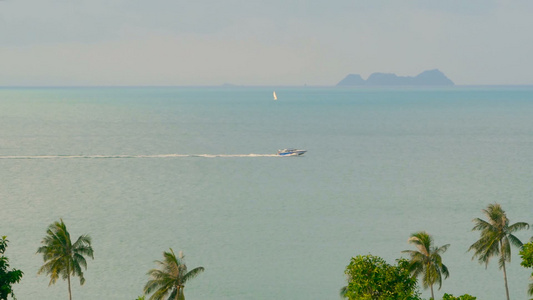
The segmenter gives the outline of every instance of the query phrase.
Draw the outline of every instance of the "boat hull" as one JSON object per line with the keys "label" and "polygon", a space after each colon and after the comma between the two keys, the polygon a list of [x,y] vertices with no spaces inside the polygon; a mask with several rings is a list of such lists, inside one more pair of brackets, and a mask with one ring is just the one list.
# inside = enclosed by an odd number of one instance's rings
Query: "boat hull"
{"label": "boat hull", "polygon": [[282,149],[284,150],[279,150],[278,153],[279,156],[300,156],[307,152],[306,150],[290,149]]}

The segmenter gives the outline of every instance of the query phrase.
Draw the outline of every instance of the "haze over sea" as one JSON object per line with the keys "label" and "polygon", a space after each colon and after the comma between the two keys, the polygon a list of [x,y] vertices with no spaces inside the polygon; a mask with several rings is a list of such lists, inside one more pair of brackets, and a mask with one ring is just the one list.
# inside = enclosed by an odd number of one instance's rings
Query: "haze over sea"
{"label": "haze over sea", "polygon": [[[48,277],[36,275],[43,258],[35,253],[48,225],[62,217],[74,237],[87,233],[92,236],[95,260],[89,260],[84,287],[74,280],[73,299],[136,299],[148,279],[146,273],[169,247],[184,252],[188,268],[203,266],[206,271],[186,285],[186,299],[339,299],[338,290],[346,284],[344,269],[354,255],[379,255],[391,263],[402,256],[401,251],[413,248],[406,242],[410,234],[424,229],[434,236],[436,245],[452,244],[442,257],[451,274],[436,295],[439,299],[444,292],[459,295],[467,293],[484,300],[496,300],[504,298],[503,276],[494,258],[486,270],[466,250],[480,235],[472,231],[472,218],[483,217],[481,210],[494,201],[502,204],[512,222],[533,222],[533,87],[486,87],[363,89],[317,88],[276,88],[279,101],[272,101],[272,88],[4,88],[0,89],[0,235],[7,235],[10,243],[6,253],[12,266],[25,272],[22,282],[14,287],[18,299],[66,299],[68,286],[62,280],[48,288]],[[525,300],[530,271],[519,266],[518,249],[514,249],[508,273],[511,298]],[[303,157],[282,158],[274,155],[277,149],[291,147],[309,150]],[[529,230],[517,234],[524,243],[533,235]]]}

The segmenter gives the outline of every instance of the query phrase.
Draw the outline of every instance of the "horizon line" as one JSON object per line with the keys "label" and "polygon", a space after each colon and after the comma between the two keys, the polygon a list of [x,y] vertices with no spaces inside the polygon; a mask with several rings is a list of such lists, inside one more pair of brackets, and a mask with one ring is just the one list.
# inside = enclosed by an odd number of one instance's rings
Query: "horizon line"
{"label": "horizon line", "polygon": [[444,88],[449,89],[458,88],[481,87],[533,87],[533,83],[531,84],[469,84],[439,85],[371,85],[367,86],[363,85],[344,86],[330,85],[309,85],[305,84],[301,85],[246,85],[230,84],[208,85],[5,85],[7,86],[0,85],[0,89],[19,88],[329,88],[352,89],[396,88]]}

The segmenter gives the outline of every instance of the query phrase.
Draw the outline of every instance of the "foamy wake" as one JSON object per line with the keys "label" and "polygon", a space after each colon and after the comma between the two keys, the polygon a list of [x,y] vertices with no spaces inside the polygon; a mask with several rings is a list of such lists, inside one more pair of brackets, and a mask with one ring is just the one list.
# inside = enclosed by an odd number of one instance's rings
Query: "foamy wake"
{"label": "foamy wake", "polygon": [[213,158],[227,158],[250,157],[282,157],[275,154],[157,154],[155,155],[35,155],[13,156],[0,156],[0,159],[121,159],[144,158],[181,158],[190,157]]}

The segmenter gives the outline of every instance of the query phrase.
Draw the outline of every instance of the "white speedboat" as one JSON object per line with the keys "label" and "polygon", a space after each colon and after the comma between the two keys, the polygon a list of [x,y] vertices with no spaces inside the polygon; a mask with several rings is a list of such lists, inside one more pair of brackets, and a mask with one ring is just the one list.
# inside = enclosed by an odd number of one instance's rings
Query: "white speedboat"
{"label": "white speedboat", "polygon": [[286,149],[282,149],[278,150],[277,154],[281,156],[298,156],[302,155],[308,151],[304,150],[301,150],[292,148],[288,148]]}

